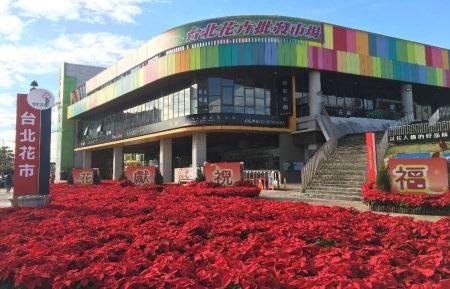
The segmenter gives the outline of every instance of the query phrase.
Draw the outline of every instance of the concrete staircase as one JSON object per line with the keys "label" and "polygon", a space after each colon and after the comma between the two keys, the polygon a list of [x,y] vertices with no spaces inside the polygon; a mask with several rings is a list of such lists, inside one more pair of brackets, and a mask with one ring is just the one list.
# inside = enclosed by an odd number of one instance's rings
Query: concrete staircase
{"label": "concrete staircase", "polygon": [[357,134],[353,135],[348,135],[340,139],[336,151],[329,161],[322,166],[316,173],[308,186],[305,190],[305,195],[310,198],[323,199],[330,199],[346,201],[361,201],[361,185],[365,182],[366,166],[366,157],[365,134]]}

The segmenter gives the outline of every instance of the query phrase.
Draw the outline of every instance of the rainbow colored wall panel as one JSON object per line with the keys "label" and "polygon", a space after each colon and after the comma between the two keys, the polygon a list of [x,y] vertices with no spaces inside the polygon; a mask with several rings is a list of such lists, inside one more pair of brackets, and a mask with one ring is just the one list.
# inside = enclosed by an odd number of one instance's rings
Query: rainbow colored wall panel
{"label": "rainbow colored wall panel", "polygon": [[[149,48],[148,63],[132,69],[130,73],[94,92],[93,83],[102,83],[101,79],[104,75],[95,76],[90,83],[91,95],[75,103],[68,108],[68,117],[71,118],[123,95],[133,90],[162,78],[184,72],[212,68],[240,66],[254,66],[263,65],[297,67],[337,72],[445,87],[450,87],[450,73],[449,69],[450,55],[448,50],[404,40],[327,24],[318,23],[322,28],[321,40],[294,39],[282,36],[267,38],[254,36],[250,37],[212,41],[198,42],[194,45],[181,41],[174,41],[172,48],[181,47],[174,52],[166,49],[168,53],[164,56],[157,58],[154,53],[159,50]],[[201,26],[202,22],[196,22],[175,28],[167,32],[173,36],[188,31],[194,25]],[[220,21],[239,21],[247,16],[220,18]],[[167,48],[168,45],[161,44],[157,47]],[[216,19],[209,19],[206,23],[210,23]],[[292,22],[294,18],[285,18]],[[164,41],[165,37],[157,36]],[[278,21],[284,17],[277,17]],[[270,19],[274,17],[265,16]],[[136,66],[142,63],[135,63]]]}

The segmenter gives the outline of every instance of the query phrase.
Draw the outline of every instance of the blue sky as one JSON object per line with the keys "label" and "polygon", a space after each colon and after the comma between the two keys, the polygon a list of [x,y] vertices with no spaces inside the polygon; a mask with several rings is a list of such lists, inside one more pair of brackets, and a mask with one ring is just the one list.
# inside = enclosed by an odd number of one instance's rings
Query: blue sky
{"label": "blue sky", "polygon": [[450,48],[450,1],[445,0],[435,1],[404,0],[388,1],[349,0],[345,1],[295,0],[278,1],[272,0],[219,0],[213,1],[197,0],[20,0],[0,0],[0,97],[2,101],[0,108],[0,142],[10,146],[14,146],[15,106],[15,93],[28,91],[28,84],[35,79],[42,88],[46,88],[58,96],[58,78],[60,65],[63,61],[76,63],[107,66],[156,35],[178,25],[197,20],[228,15],[255,14],[283,15],[322,21],[443,47]]}

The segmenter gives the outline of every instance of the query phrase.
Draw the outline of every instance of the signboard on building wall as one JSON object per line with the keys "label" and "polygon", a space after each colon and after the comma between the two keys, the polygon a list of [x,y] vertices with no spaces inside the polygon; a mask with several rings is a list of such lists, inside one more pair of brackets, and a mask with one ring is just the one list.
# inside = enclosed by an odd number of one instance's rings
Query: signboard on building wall
{"label": "signboard on building wall", "polygon": [[72,169],[73,184],[78,185],[90,185],[94,183],[93,181],[94,177],[94,169],[92,168],[87,168],[83,169],[77,168]]}
{"label": "signboard on building wall", "polygon": [[431,124],[419,124],[407,126],[397,127],[390,128],[388,132],[388,139],[390,143],[400,144],[415,143],[437,142],[442,141],[450,141],[450,122],[444,121]]}
{"label": "signboard on building wall", "polygon": [[155,185],[156,167],[154,166],[127,166],[125,169],[125,174],[126,178],[136,185]]}
{"label": "signboard on building wall", "polygon": [[291,116],[292,114],[292,87],[291,80],[285,79],[280,79],[279,82],[277,89],[278,111],[280,116]]}
{"label": "signboard on building wall", "polygon": [[184,39],[188,43],[215,40],[219,39],[242,38],[252,38],[259,37],[263,38],[272,37],[281,37],[323,42],[324,37],[323,24],[296,18],[269,16],[239,16],[235,17],[217,18],[185,25],[187,29]]}
{"label": "signboard on building wall", "polygon": [[242,180],[242,176],[243,168],[240,162],[225,162],[223,163],[205,163],[204,168],[204,175],[207,182],[213,182],[222,186],[232,186],[238,181]]}
{"label": "signboard on building wall", "polygon": [[391,185],[391,192],[405,193],[406,192],[419,193],[423,192],[428,193],[445,193],[448,189],[448,180],[447,163],[446,159],[440,158],[434,158],[422,159],[416,158],[418,159],[390,159],[389,162],[388,169]]}

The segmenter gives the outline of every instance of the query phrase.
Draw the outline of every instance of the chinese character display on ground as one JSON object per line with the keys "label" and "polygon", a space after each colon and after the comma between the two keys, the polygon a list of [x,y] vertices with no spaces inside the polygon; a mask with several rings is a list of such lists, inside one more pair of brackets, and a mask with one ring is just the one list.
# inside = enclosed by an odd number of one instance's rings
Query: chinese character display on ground
{"label": "chinese character display on ground", "polygon": [[243,169],[241,163],[237,162],[230,162],[228,163],[205,163],[204,168],[204,175],[207,181],[216,183],[221,186],[231,186],[242,179],[242,171]]}
{"label": "chinese character display on ground", "polygon": [[233,174],[232,170],[228,169],[222,169],[224,170],[216,169],[218,170],[214,171],[214,182],[222,186],[230,186],[234,183],[233,180]]}
{"label": "chinese character display on ground", "polygon": [[125,172],[127,179],[134,183],[136,185],[151,185],[155,184],[156,168],[155,166],[128,166],[130,167],[126,167]]}
{"label": "chinese character display on ground", "polygon": [[391,192],[398,193],[445,193],[448,189],[448,182],[447,161],[443,158],[427,158],[403,159],[393,158],[389,160],[388,167],[389,176],[391,183]]}
{"label": "chinese character display on ground", "polygon": [[72,171],[72,173],[73,183],[79,185],[89,185],[94,183],[93,179],[94,174],[94,170],[93,168],[89,168],[83,169],[74,168]]}
{"label": "chinese character display on ground", "polygon": [[394,174],[398,177],[394,181],[398,187],[400,192],[425,192],[428,186],[428,176],[427,176],[429,168],[426,166],[410,166],[398,165],[394,170]]}

